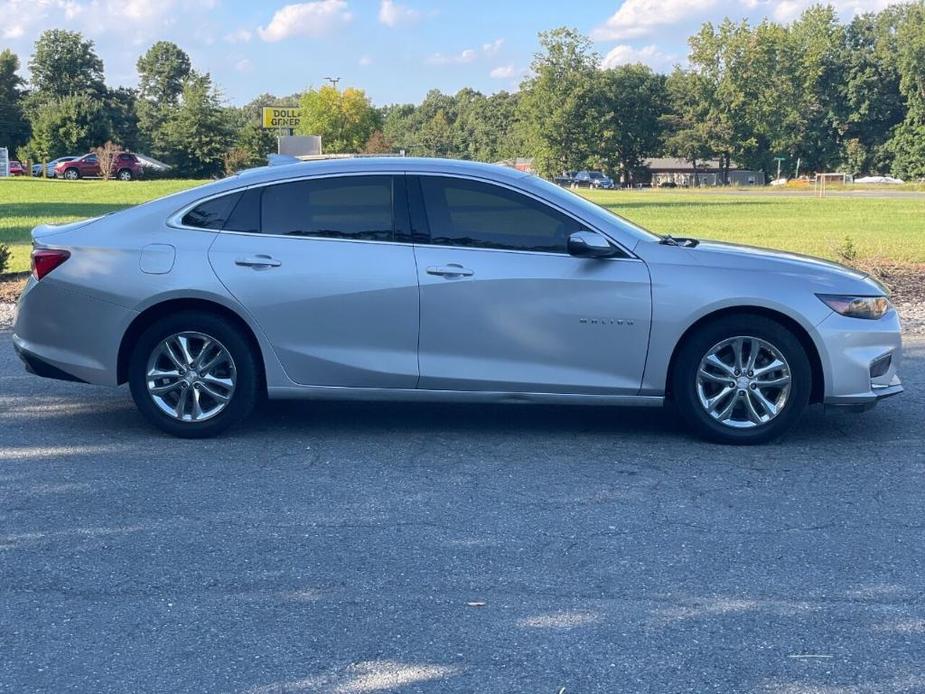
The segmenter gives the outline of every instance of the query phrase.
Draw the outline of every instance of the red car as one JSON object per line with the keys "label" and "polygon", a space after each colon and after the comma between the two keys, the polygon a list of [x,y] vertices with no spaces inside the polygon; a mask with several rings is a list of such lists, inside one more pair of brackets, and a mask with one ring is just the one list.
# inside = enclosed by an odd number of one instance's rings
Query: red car
{"label": "red car", "polygon": [[[60,163],[55,166],[55,175],[70,180],[76,180],[80,178],[100,176],[100,168],[96,153],[90,153],[76,159]],[[142,166],[135,155],[127,152],[121,152],[114,156],[111,168],[112,175],[120,180],[129,181],[142,176]]]}
{"label": "red car", "polygon": [[25,170],[19,161],[13,160],[9,160],[9,176],[21,176],[25,174]]}

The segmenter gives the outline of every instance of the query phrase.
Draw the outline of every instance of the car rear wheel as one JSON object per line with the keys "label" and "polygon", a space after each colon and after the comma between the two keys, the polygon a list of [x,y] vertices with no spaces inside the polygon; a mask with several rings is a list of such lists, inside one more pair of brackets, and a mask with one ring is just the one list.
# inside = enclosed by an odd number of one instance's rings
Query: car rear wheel
{"label": "car rear wheel", "polygon": [[76,180],[80,178],[80,174],[77,168],[68,168],[64,173],[64,177],[68,180]]}
{"label": "car rear wheel", "polygon": [[117,175],[119,180],[124,181],[130,181],[133,179],[133,175],[131,171],[127,169],[121,169]]}
{"label": "car rear wheel", "polygon": [[693,431],[703,437],[719,443],[746,444],[764,443],[781,435],[797,421],[808,403],[812,387],[812,373],[807,355],[798,338],[785,326],[771,319],[760,316],[730,316],[705,325],[687,338],[678,353],[672,375],[671,393],[682,417]]}
{"label": "car rear wheel", "polygon": [[136,406],[148,420],[167,433],[184,438],[201,438],[215,435],[240,422],[253,410],[257,400],[259,379],[256,358],[248,342],[237,328],[221,317],[203,312],[182,312],[157,321],[141,334],[135,345],[129,364],[129,384]]}

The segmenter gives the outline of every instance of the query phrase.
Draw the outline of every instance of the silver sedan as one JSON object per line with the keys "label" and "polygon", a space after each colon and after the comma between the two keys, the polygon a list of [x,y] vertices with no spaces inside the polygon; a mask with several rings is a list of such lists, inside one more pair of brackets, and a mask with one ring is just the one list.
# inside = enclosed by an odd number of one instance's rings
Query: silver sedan
{"label": "silver sedan", "polygon": [[20,300],[13,343],[28,369],[38,375],[114,386],[127,382],[139,410],[158,427],[176,436],[207,437],[243,421],[261,398],[340,398],[650,406],[672,403],[696,433],[722,443],[759,443],[781,435],[811,402],[865,409],[899,391],[900,323],[883,287],[864,274],[829,262],[761,249],[655,235],[537,176],[495,166],[442,160],[384,158],[322,161],[257,169],[100,218],[34,229],[33,274]]}

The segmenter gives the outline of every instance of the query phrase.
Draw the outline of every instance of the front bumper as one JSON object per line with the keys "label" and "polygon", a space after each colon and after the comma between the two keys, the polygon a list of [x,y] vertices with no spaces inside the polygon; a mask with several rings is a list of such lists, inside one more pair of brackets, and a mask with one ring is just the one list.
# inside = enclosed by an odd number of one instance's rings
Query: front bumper
{"label": "front bumper", "polygon": [[[825,405],[862,411],[872,409],[879,401],[903,392],[903,387],[898,374],[902,353],[901,326],[895,310],[890,310],[883,318],[873,321],[844,317],[834,312],[816,327],[823,346],[820,354],[825,378],[825,393],[823,401]],[[876,365],[889,359],[888,369],[877,369]]]}

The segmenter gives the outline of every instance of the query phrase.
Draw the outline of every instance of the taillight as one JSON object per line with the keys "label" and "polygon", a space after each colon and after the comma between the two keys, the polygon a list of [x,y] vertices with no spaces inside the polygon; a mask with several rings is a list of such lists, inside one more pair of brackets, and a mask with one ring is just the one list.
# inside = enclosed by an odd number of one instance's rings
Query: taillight
{"label": "taillight", "polygon": [[67,260],[71,255],[69,251],[57,249],[33,249],[31,258],[32,274],[36,280],[40,280]]}

